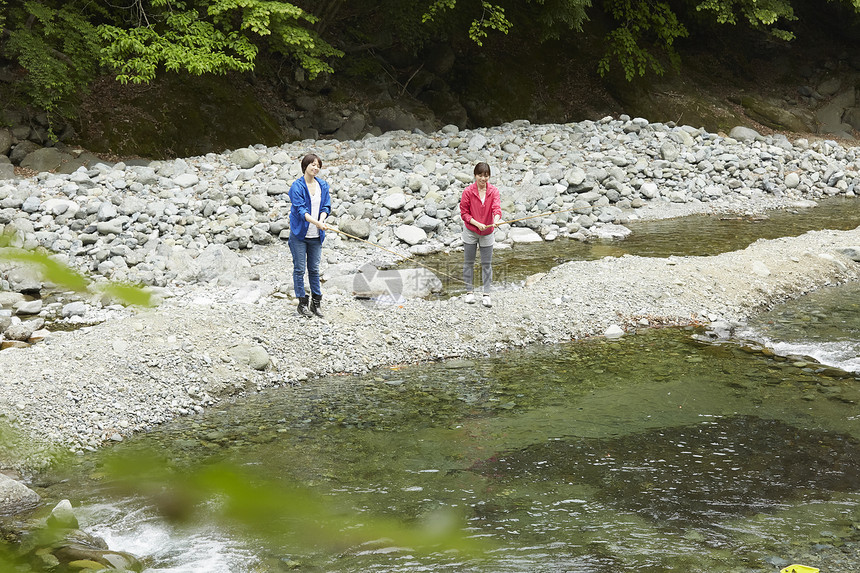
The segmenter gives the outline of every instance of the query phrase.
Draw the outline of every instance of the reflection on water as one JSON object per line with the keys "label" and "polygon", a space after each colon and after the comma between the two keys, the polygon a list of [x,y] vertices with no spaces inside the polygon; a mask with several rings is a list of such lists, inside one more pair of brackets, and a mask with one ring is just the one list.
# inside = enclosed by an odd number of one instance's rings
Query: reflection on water
{"label": "reflection on water", "polygon": [[[448,507],[464,514],[464,535],[490,540],[496,548],[483,558],[466,560],[452,551],[422,554],[378,540],[334,552],[298,546],[289,541],[254,550],[257,554],[317,571],[580,571],[584,572],[645,571],[773,571],[772,563],[802,555],[830,573],[848,572],[854,567],[823,557],[824,548],[860,541],[855,524],[860,523],[860,421],[857,414],[858,379],[832,371],[818,372],[807,364],[753,354],[733,345],[712,346],[693,340],[688,330],[647,331],[615,341],[597,340],[518,351],[479,361],[462,360],[311,381],[300,387],[267,391],[192,418],[180,420],[117,447],[130,452],[143,445],[164,451],[176,470],[212,458],[252,468],[263,478],[307,485],[337,505],[365,515],[391,517],[411,524]],[[105,484],[86,479],[100,464],[98,456],[87,457],[75,478],[44,493],[90,504],[110,502]],[[165,551],[151,551],[154,571],[184,571],[181,550]],[[250,565],[230,571],[279,571]]]}
{"label": "reflection on water", "polygon": [[[652,257],[713,255],[745,248],[757,240],[799,235],[811,230],[831,229],[846,230],[860,226],[860,212],[855,198],[833,198],[822,201],[815,207],[771,211],[764,215],[737,216],[697,215],[673,219],[632,222],[626,225],[633,233],[624,240],[595,240],[588,243],[567,239],[559,239],[550,243],[518,244],[509,249],[497,248],[494,252],[494,281],[499,284],[515,283],[534,273],[543,272],[561,263],[573,260],[593,260],[609,256],[618,257],[625,254]],[[446,254],[438,254],[419,258],[422,264],[454,277],[462,277],[462,251]],[[447,293],[462,291],[462,284],[440,275]],[[403,262],[404,267],[410,266],[410,262]]]}
{"label": "reflection on water", "polygon": [[660,429],[612,439],[552,440],[482,462],[473,468],[490,480],[506,484],[522,481],[547,482],[575,482],[593,487],[598,502],[623,510],[629,510],[662,526],[710,528],[729,518],[768,512],[802,501],[828,500],[834,492],[860,492],[860,444],[849,436],[808,430],[777,421],[750,416],[713,417],[694,425]]}

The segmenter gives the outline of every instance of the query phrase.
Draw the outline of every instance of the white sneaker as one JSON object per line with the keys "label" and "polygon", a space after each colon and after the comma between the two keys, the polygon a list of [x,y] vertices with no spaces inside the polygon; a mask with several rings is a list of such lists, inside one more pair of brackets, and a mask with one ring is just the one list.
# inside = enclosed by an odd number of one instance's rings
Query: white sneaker
{"label": "white sneaker", "polygon": [[474,293],[470,292],[465,295],[464,302],[468,304],[474,304],[475,302],[475,298]]}
{"label": "white sneaker", "polygon": [[492,303],[489,295],[488,294],[484,294],[482,298],[482,304],[483,306],[488,308],[492,307]]}

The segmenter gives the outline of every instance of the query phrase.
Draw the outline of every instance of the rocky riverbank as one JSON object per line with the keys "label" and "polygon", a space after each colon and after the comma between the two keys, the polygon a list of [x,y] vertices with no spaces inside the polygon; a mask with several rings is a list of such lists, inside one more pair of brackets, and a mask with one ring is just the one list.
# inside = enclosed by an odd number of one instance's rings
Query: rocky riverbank
{"label": "rocky riverbank", "polygon": [[[466,305],[459,297],[443,300],[412,298],[438,286],[425,271],[399,274],[400,292],[392,292],[390,279],[374,292],[376,269],[398,259],[392,253],[331,233],[324,249],[324,320],[299,320],[291,294],[291,261],[286,242],[289,183],[298,176],[298,159],[309,150],[324,157],[323,175],[333,186],[333,217],[342,230],[408,256],[460,248],[457,202],[476,161],[488,161],[502,194],[505,219],[533,217],[497,233],[499,244],[625,234],[624,222],[705,212],[754,212],[833,195],[855,196],[858,163],[854,151],[829,141],[795,141],[739,129],[729,136],[624,117],[562,125],[506,124],[497,128],[462,131],[452,126],[431,134],[395,132],[356,141],[306,141],[273,148],[260,147],[144,165],[102,164],[67,175],[46,173],[0,185],[0,224],[16,246],[47,247],[73,266],[106,278],[139,281],[152,286],[162,304],[152,309],[123,308],[99,295],[60,294],[48,304],[24,298],[49,290],[38,277],[7,265],[2,268],[5,338],[45,339],[33,345],[0,351],[3,418],[37,443],[81,452],[182,415],[192,415],[226,396],[267,387],[306,383],[320,375],[363,372],[377,366],[486,354],[528,344],[557,342],[663,324],[709,323],[720,334],[759,310],[826,285],[857,279],[860,231],[820,231],[793,238],[757,242],[744,250],[711,257],[620,258],[568,263],[494,294],[493,309]],[[16,468],[39,468],[51,460],[47,448],[6,449],[2,463]],[[40,331],[44,321],[100,324],[67,332]],[[400,304],[375,304],[352,296],[363,289],[365,295],[384,294]]]}

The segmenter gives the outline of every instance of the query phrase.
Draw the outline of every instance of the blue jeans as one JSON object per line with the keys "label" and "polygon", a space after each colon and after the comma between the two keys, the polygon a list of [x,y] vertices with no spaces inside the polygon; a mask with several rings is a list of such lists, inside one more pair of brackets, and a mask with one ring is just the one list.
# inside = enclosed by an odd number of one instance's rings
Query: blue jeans
{"label": "blue jeans", "polygon": [[300,297],[307,296],[304,286],[304,274],[307,269],[311,292],[316,295],[322,295],[321,291],[319,269],[321,257],[321,242],[319,238],[307,239],[298,237],[290,232],[288,242],[293,260],[293,281],[295,296]]}

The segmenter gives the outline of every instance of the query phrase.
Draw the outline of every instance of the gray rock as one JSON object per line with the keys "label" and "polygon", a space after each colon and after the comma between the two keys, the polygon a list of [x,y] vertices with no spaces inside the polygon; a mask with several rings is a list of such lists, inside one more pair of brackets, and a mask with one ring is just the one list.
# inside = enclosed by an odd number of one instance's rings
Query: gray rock
{"label": "gray rock", "polygon": [[478,150],[483,149],[486,145],[488,141],[486,137],[480,134],[476,134],[471,138],[469,139],[468,146],[470,150]]}
{"label": "gray rock", "polygon": [[18,292],[0,291],[0,307],[11,307],[18,303],[26,300],[25,296]]}
{"label": "gray rock", "polygon": [[53,147],[48,147],[35,150],[27,155],[21,160],[20,165],[23,168],[27,168],[39,172],[55,171],[64,163],[72,159],[71,154],[63,153]]}
{"label": "gray rock", "polygon": [[30,196],[25,199],[20,209],[25,212],[30,214],[35,213],[39,211],[41,207],[41,202],[38,197]]}
{"label": "gray rock", "polygon": [[377,112],[372,124],[378,127],[384,132],[398,130],[411,131],[424,125],[420,120],[412,114],[396,107],[389,107]]}
{"label": "gray rock", "polygon": [[47,519],[47,526],[62,529],[79,529],[79,523],[74,512],[70,501],[64,499],[59,502],[52,510],[50,515]]}
{"label": "gray rock", "polygon": [[371,225],[366,219],[343,219],[339,221],[339,228],[346,233],[362,239],[366,239],[370,236],[371,230]]}
{"label": "gray rock", "polygon": [[7,156],[10,152],[13,139],[10,130],[7,128],[0,128],[0,155]]}
{"label": "gray rock", "polygon": [[405,194],[400,192],[395,192],[387,195],[382,199],[383,205],[388,209],[393,212],[401,210],[405,205],[407,201],[407,198]]}
{"label": "gray rock", "polygon": [[6,328],[4,335],[7,339],[12,340],[25,342],[31,338],[34,332],[38,330],[44,326],[44,319],[39,318],[34,320],[24,321],[17,323],[13,323]]}
{"label": "gray rock", "polygon": [[543,242],[543,240],[539,234],[530,228],[522,227],[513,227],[508,232],[508,239],[515,243],[532,243]]}
{"label": "gray rock", "polygon": [[411,246],[423,243],[427,238],[426,232],[421,228],[411,225],[401,225],[395,229],[394,233],[397,238]]}
{"label": "gray rock", "polygon": [[86,304],[80,301],[76,301],[67,304],[62,307],[61,312],[61,316],[64,318],[69,318],[73,316],[84,316],[88,308]]}
{"label": "gray rock", "polygon": [[842,86],[842,82],[841,78],[837,77],[833,77],[825,80],[819,84],[817,91],[825,98],[833,95],[837,93]]}
{"label": "gray rock", "polygon": [[239,344],[229,350],[229,355],[236,363],[248,366],[255,370],[265,370],[271,363],[271,359],[267,352],[262,346],[255,344]]}
{"label": "gray rock", "polygon": [[0,515],[16,515],[33,509],[37,506],[41,499],[38,494],[23,484],[9,477],[4,474],[0,473]]}
{"label": "gray rock", "polygon": [[429,233],[429,232],[434,231],[444,224],[441,220],[429,216],[425,214],[421,214],[417,219],[414,224],[418,227]]}
{"label": "gray rock", "polygon": [[244,148],[233,151],[229,156],[229,160],[240,168],[243,169],[249,169],[260,163],[260,157],[254,150],[247,148]]}
{"label": "gray rock", "polygon": [[730,137],[739,141],[754,141],[762,139],[762,136],[756,131],[750,128],[743,126],[735,126],[729,133],[729,137]]}
{"label": "gray rock", "polygon": [[664,160],[672,162],[677,160],[680,154],[678,148],[673,144],[669,142],[666,142],[661,145],[660,150],[661,156]]}
{"label": "gray rock", "polygon": [[282,181],[275,181],[267,185],[266,190],[267,195],[271,196],[280,195],[285,195],[289,193],[290,185]]}
{"label": "gray rock", "polygon": [[66,215],[68,217],[73,217],[78,212],[80,208],[79,204],[72,200],[61,198],[52,198],[42,203],[41,206],[42,211],[54,216]]}
{"label": "gray rock", "polygon": [[39,292],[42,288],[41,276],[37,270],[30,267],[17,267],[8,271],[6,275],[6,280],[8,281],[10,290],[17,293],[26,293]]}
{"label": "gray rock", "polygon": [[25,140],[23,140],[14,145],[14,146],[9,154],[9,158],[13,164],[18,165],[30,154],[41,148],[41,146],[33,142]]}
{"label": "gray rock", "polygon": [[839,250],[840,254],[841,253],[853,261],[860,262],[860,246],[855,247],[847,247]]}
{"label": "gray rock", "polygon": [[197,175],[190,173],[184,173],[172,178],[181,188],[185,188],[190,187],[195,185],[200,181]]}
{"label": "gray rock", "polygon": [[15,174],[14,167],[11,162],[4,162],[0,161],[0,180],[7,180],[15,178]]}

